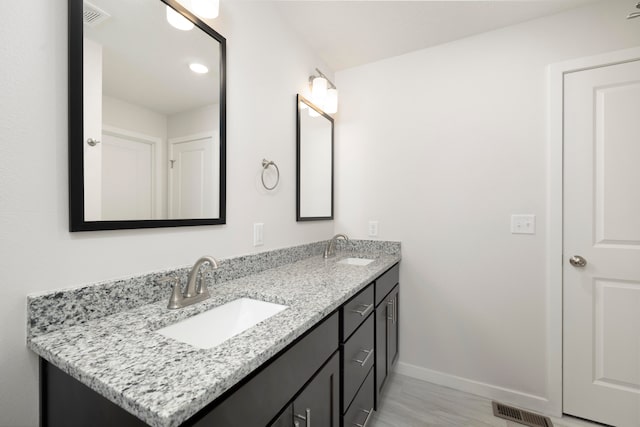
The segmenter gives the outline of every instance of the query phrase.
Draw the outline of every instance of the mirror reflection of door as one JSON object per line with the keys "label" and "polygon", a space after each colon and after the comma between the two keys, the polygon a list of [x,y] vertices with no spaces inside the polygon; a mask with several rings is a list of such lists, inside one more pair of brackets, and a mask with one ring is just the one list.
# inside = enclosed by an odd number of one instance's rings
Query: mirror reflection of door
{"label": "mirror reflection of door", "polygon": [[209,218],[218,216],[216,201],[218,197],[216,176],[212,172],[217,161],[218,146],[214,132],[203,134],[169,139],[169,161],[170,165],[169,176],[169,219],[190,218]]}
{"label": "mirror reflection of door", "polygon": [[102,137],[102,192],[102,220],[136,220],[152,218],[157,218],[158,214],[155,205],[156,196],[155,191],[158,185],[157,170],[159,166],[157,152],[161,142],[160,138],[139,134],[113,128],[104,127]]}
{"label": "mirror reflection of door", "polygon": [[[83,27],[84,137],[101,141],[94,145],[84,144],[84,221],[116,221],[158,219],[218,218],[220,210],[220,76],[221,50],[219,42],[197,27],[185,31],[173,27],[167,20],[166,5],[159,0],[91,0],[83,2],[85,13],[89,9],[102,16],[89,22],[85,16]],[[176,142],[179,138],[204,134],[209,139]],[[203,65],[197,72],[191,65],[195,63]],[[118,132],[106,132],[107,127]]]}

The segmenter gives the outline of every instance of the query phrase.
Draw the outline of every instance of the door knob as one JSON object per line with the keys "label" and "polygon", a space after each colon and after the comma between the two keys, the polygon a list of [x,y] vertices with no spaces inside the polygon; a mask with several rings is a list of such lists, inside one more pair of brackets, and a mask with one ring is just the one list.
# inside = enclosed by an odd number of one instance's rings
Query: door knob
{"label": "door knob", "polygon": [[587,265],[587,261],[583,257],[578,255],[573,255],[569,260],[570,264],[575,267],[584,267]]}

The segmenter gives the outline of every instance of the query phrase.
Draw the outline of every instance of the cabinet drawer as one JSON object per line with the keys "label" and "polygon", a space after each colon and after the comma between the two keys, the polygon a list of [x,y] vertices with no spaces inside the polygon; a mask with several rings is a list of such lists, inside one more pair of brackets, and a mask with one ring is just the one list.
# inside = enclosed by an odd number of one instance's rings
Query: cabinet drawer
{"label": "cabinet drawer", "polygon": [[375,305],[377,306],[385,297],[399,282],[399,264],[397,264],[386,272],[375,281]]}
{"label": "cabinet drawer", "polygon": [[352,334],[374,309],[374,286],[371,284],[346,303],[344,305],[342,309],[342,314],[343,324],[342,337],[343,343]]}
{"label": "cabinet drawer", "polygon": [[358,392],[352,404],[344,415],[343,422],[343,427],[367,427],[370,423],[373,416],[374,388],[374,374],[372,369],[368,375],[364,383]]}
{"label": "cabinet drawer", "polygon": [[369,316],[359,329],[354,333],[348,341],[344,345],[343,358],[343,408],[346,409],[349,405],[357,392],[374,363],[374,320],[375,316]]}

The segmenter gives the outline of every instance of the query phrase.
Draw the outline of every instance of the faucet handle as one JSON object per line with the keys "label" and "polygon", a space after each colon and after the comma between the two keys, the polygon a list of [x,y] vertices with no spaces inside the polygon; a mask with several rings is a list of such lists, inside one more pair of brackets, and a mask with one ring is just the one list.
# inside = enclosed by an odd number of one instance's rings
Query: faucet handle
{"label": "faucet handle", "polygon": [[173,284],[173,288],[171,296],[169,302],[167,306],[168,309],[177,309],[182,307],[182,303],[183,297],[181,291],[180,285],[178,281],[177,281]]}
{"label": "faucet handle", "polygon": [[181,293],[181,289],[178,277],[174,275],[170,275],[162,278],[157,281],[162,284],[168,283],[172,284],[172,292],[167,308],[170,309],[176,309],[181,307],[180,304],[183,298]]}

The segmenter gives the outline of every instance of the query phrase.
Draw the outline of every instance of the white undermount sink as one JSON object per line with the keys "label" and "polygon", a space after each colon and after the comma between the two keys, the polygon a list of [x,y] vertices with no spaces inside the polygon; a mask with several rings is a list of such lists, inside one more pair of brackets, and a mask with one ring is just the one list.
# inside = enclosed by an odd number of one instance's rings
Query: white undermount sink
{"label": "white undermount sink", "polygon": [[359,258],[346,258],[339,261],[337,262],[343,264],[362,266],[366,266],[374,261],[373,259]]}
{"label": "white undermount sink", "polygon": [[166,337],[174,339],[201,349],[209,349],[250,328],[260,322],[288,308],[288,306],[247,298],[240,298],[158,330],[156,332]]}

